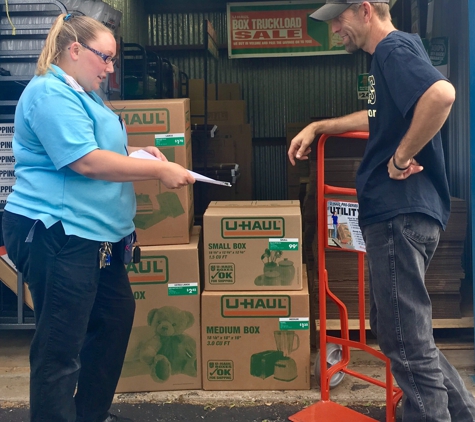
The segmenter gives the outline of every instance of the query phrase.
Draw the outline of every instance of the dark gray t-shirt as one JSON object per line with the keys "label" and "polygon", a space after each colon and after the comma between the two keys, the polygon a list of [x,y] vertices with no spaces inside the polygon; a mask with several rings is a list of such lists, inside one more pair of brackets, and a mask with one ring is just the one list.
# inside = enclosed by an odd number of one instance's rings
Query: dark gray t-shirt
{"label": "dark gray t-shirt", "polygon": [[445,230],[450,211],[450,195],[446,176],[444,157],[440,132],[425,146],[415,158],[425,169],[403,181],[389,179],[387,164],[411,124],[415,105],[429,87],[439,80],[447,79],[433,67],[418,35],[394,31],[379,43],[373,55],[369,78],[369,89],[368,110],[370,135],[363,159],[357,173],[356,182],[359,206],[359,221],[362,226],[384,221],[403,213],[421,212],[435,218]]}

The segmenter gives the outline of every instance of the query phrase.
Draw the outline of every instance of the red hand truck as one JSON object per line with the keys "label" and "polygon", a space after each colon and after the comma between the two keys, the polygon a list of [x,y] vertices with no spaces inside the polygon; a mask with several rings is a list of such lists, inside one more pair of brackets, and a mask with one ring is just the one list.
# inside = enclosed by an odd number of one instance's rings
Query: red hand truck
{"label": "red hand truck", "polygon": [[[317,150],[317,207],[318,272],[319,294],[320,338],[320,360],[319,365],[321,396],[321,400],[289,417],[289,421],[298,422],[367,422],[375,420],[334,402],[330,401],[330,382],[335,375],[347,374],[384,388],[386,392],[386,422],[395,422],[396,407],[402,396],[402,391],[393,385],[393,380],[389,360],[382,352],[378,351],[367,345],[365,324],[364,263],[365,251],[355,250],[350,253],[358,253],[358,304],[359,326],[359,341],[351,341],[349,335],[349,324],[347,306],[329,289],[328,276],[325,264],[325,250],[330,248],[345,251],[342,249],[330,246],[328,240],[328,207],[329,195],[348,196],[356,196],[356,189],[331,186],[324,183],[324,151],[325,143],[329,137],[368,139],[368,132],[348,132],[337,135],[322,135],[318,141]],[[350,361],[350,348],[364,351],[385,362],[386,370],[386,382],[381,381],[350,369],[347,367]],[[337,305],[340,317],[341,337],[327,335],[326,306],[327,295]],[[337,349],[341,349],[340,360],[329,365],[327,361],[327,352],[333,353]]]}

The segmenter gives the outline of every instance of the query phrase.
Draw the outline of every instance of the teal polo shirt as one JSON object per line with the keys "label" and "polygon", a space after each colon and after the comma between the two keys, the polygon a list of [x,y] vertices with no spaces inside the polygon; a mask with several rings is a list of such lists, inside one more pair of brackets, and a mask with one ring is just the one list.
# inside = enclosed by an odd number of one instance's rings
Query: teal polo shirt
{"label": "teal polo shirt", "polygon": [[91,240],[117,242],[134,230],[133,218],[136,210],[133,184],[90,179],[75,172],[67,166],[96,149],[109,150],[127,156],[127,137],[125,129],[115,113],[109,109],[96,93],[86,93],[78,86],[74,88],[66,82],[67,75],[58,67],[53,65],[53,69],[43,76],[35,76],[24,90],[17,105],[15,116],[15,132],[13,140],[13,151],[15,158],[16,183],[7,199],[6,210],[36,220],[41,220],[47,228],[61,220],[67,235],[74,235]]}

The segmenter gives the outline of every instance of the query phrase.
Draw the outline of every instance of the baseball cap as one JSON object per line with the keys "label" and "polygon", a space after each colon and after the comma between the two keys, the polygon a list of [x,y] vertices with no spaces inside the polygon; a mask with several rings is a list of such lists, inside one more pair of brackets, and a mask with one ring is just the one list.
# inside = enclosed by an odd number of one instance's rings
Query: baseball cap
{"label": "baseball cap", "polygon": [[[363,2],[363,0],[359,1],[351,0],[326,0],[326,4],[318,9],[313,13],[309,16],[312,18],[319,21],[326,21],[334,19],[342,13],[347,9],[353,4],[358,4]],[[373,3],[389,3],[389,0],[364,0]]]}

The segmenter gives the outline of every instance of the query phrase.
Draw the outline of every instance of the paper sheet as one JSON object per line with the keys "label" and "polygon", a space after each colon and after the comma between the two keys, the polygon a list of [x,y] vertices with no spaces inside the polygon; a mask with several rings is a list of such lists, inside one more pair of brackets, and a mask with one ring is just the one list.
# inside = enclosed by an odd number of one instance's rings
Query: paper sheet
{"label": "paper sheet", "polygon": [[[224,181],[219,181],[197,173],[190,170],[187,171],[194,177],[196,181],[219,185],[230,187],[232,187],[232,183]],[[138,150],[130,154],[130,157],[143,159],[161,160],[144,150]]]}

